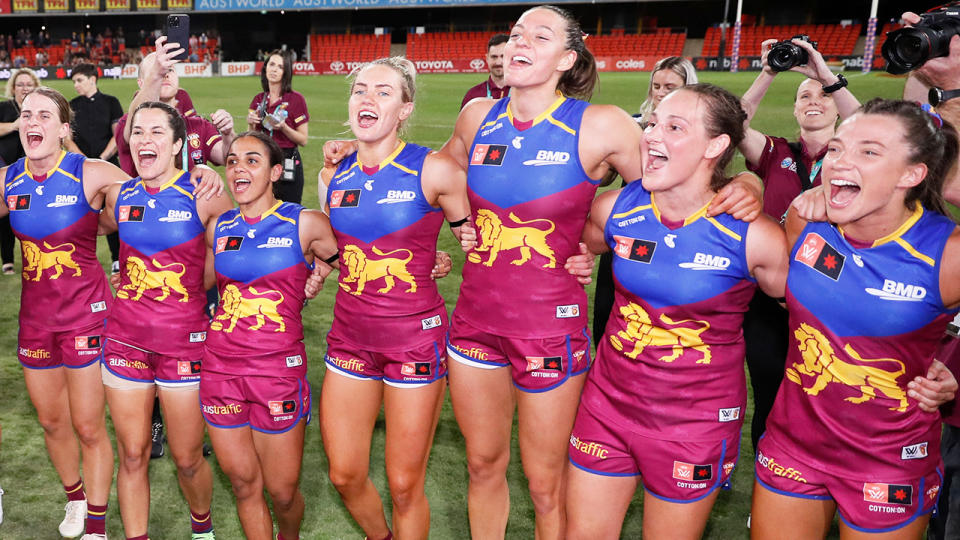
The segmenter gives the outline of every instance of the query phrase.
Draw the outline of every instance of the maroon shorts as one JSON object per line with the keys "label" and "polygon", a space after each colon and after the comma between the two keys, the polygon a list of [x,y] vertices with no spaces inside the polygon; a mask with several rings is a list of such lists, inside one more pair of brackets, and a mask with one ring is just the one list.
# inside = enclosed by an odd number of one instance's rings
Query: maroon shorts
{"label": "maroon shorts", "polygon": [[447,372],[443,338],[403,352],[376,352],[360,350],[355,346],[345,342],[334,335],[328,334],[327,339],[328,346],[325,361],[328,369],[352,378],[379,380],[392,386],[403,387],[428,384],[445,377]]}
{"label": "maroon shorts", "polygon": [[620,477],[641,475],[644,488],[654,497],[674,503],[689,503],[703,499],[718,487],[727,485],[739,455],[739,435],[713,442],[686,442],[662,440],[638,434],[602,418],[594,414],[581,404],[579,408],[570,440],[569,456],[573,465],[583,470],[597,475]]}
{"label": "maroon shorts", "polygon": [[202,350],[187,356],[176,357],[152,352],[108,338],[105,343],[102,364],[109,372],[122,379],[138,382],[172,386],[195,384],[200,381]]}
{"label": "maroon shorts", "polygon": [[819,500],[835,500],[840,517],[846,525],[858,531],[870,533],[879,533],[891,531],[904,527],[919,517],[931,512],[936,508],[942,481],[941,467],[937,467],[934,471],[920,478],[888,478],[864,480],[848,479],[825,473],[803,461],[796,459],[765,437],[758,443],[756,463],[756,477],[759,484],[770,491],[792,497]]}
{"label": "maroon shorts", "polygon": [[49,369],[63,366],[69,368],[81,368],[89,366],[100,360],[102,351],[102,337],[105,322],[101,321],[80,329],[61,331],[53,331],[21,324],[18,333],[18,359],[22,366],[29,369]]}
{"label": "maroon shorts", "polygon": [[236,376],[204,371],[200,384],[200,404],[203,415],[209,426],[225,429],[247,426],[257,431],[274,434],[290,430],[304,417],[309,424],[311,405],[311,389],[306,377]]}
{"label": "maroon shorts", "polygon": [[454,314],[447,346],[447,352],[451,359],[463,364],[484,369],[511,367],[511,373],[515,386],[524,392],[543,392],[559,386],[570,377],[586,372],[590,365],[590,336],[586,329],[569,335],[544,338],[524,339],[495,336],[476,328]]}

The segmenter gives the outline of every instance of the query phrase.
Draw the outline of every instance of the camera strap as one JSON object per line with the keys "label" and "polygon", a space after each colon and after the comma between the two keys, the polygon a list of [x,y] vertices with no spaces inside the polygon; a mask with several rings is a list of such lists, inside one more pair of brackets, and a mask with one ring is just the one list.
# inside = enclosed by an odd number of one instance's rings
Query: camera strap
{"label": "camera strap", "polygon": [[821,159],[814,162],[812,170],[808,171],[803,162],[802,150],[800,142],[787,143],[792,153],[801,185],[802,191],[806,191],[812,187],[814,180],[819,173],[822,165],[823,160]]}

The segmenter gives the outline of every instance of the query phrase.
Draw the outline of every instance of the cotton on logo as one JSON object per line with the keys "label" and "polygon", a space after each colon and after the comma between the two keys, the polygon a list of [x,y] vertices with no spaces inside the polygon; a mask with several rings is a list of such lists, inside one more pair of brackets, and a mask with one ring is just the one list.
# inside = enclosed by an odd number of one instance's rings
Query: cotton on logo
{"label": "cotton on logo", "polygon": [[485,66],[485,61],[481,59],[473,59],[470,63],[470,68],[476,71],[480,71],[484,70]]}
{"label": "cotton on logo", "polygon": [[344,63],[340,61],[335,61],[330,64],[331,71],[332,70],[338,72],[343,71],[345,67]]}

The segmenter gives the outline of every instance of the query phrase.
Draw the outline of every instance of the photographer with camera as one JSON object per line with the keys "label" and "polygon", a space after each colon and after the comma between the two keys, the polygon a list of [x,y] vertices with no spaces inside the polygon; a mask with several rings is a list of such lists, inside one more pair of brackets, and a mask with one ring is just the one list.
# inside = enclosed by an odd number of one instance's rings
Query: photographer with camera
{"label": "photographer with camera", "polygon": [[[739,147],[746,160],[747,168],[760,176],[765,186],[763,210],[775,219],[781,220],[792,200],[803,191],[820,183],[820,170],[828,141],[833,137],[838,117],[844,118],[852,114],[859,106],[859,102],[846,87],[846,79],[830,71],[823,58],[806,36],[797,36],[790,40],[781,42],[772,39],[762,42],[761,57],[763,69],[741,100],[748,117],[746,135]],[[787,312],[774,299],[757,290],[744,321],[744,334],[746,341],[746,357],[753,392],[754,410],[751,432],[754,449],[765,429],[766,421],[783,377],[788,343]],[[749,127],[749,123],[777,74],[789,70],[807,76],[799,85],[795,100],[794,115],[800,128],[799,140],[791,143],[784,138],[769,136]]]}

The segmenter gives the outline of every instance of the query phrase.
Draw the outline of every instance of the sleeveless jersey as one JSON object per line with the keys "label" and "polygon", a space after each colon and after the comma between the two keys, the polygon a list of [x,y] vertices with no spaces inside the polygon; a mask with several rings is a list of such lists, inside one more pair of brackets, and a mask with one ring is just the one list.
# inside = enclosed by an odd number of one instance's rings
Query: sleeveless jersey
{"label": "sleeveless jersey", "polygon": [[768,420],[768,436],[772,442],[813,466],[836,476],[860,479],[883,479],[916,478],[932,472],[939,465],[940,414],[920,411],[915,400],[906,395],[907,385],[914,377],[926,375],[946,326],[957,310],[944,308],[940,293],[940,260],[947,238],[956,225],[947,218],[919,207],[899,229],[863,249],[851,245],[837,228],[826,223],[807,224],[792,251],[787,286],[791,341],[784,380]]}
{"label": "sleeveless jersey", "polygon": [[234,375],[272,375],[302,377],[307,370],[303,344],[303,327],[301,313],[305,301],[304,287],[313,267],[305,262],[299,236],[299,219],[303,206],[291,203],[280,202],[250,224],[236,208],[218,217],[214,240],[215,266],[221,301],[209,331],[206,346],[214,354],[206,357],[203,370]]}
{"label": "sleeveless jersey", "polygon": [[746,237],[749,224],[725,214],[712,218],[706,216],[706,206],[685,220],[681,227],[672,229],[661,223],[659,212],[650,193],[638,181],[627,185],[618,197],[605,226],[605,240],[614,253],[612,266],[615,283],[615,299],[611,317],[598,347],[597,360],[588,375],[581,402],[594,413],[637,433],[662,440],[711,441],[739,435],[746,398],[746,384],[743,366],[745,351],[742,329],[743,316],[756,288],[746,258]]}
{"label": "sleeveless jersey", "polygon": [[119,229],[120,245],[121,285],[107,327],[107,337],[159,354],[180,355],[201,349],[209,321],[204,311],[206,300],[203,281],[206,254],[205,229],[198,216],[188,173],[177,170],[172,178],[157,189],[147,188],[139,177],[124,183],[118,196],[114,212]]}
{"label": "sleeveless jersey", "polygon": [[331,224],[336,234],[340,256],[339,287],[336,298],[331,333],[350,344],[369,351],[384,352],[404,351],[439,338],[448,324],[444,303],[430,274],[434,265],[437,239],[443,220],[442,212],[427,202],[421,188],[421,176],[424,161],[431,149],[401,141],[400,146],[380,164],[373,174],[366,173],[356,154],[342,161],[330,183],[327,196]]}
{"label": "sleeveless jersey", "polygon": [[588,103],[562,96],[523,130],[516,128],[510,108],[511,98],[507,97],[495,103],[479,128],[469,153],[468,194],[474,223],[478,232],[478,246],[467,256],[456,314],[477,328],[504,337],[527,338],[553,337],[581,331],[586,325],[587,298],[584,289],[564,268],[567,257],[579,253],[578,244],[598,183],[588,177],[579,160],[580,123]]}
{"label": "sleeveless jersey", "polygon": [[96,255],[96,246],[99,211],[89,205],[83,189],[83,166],[86,158],[78,154],[61,152],[60,158],[43,181],[37,181],[27,169],[28,159],[22,158],[7,168],[5,180],[5,193],[12,229],[21,243],[23,266],[19,323],[60,331],[88,326],[104,319],[113,300],[106,277]]}

